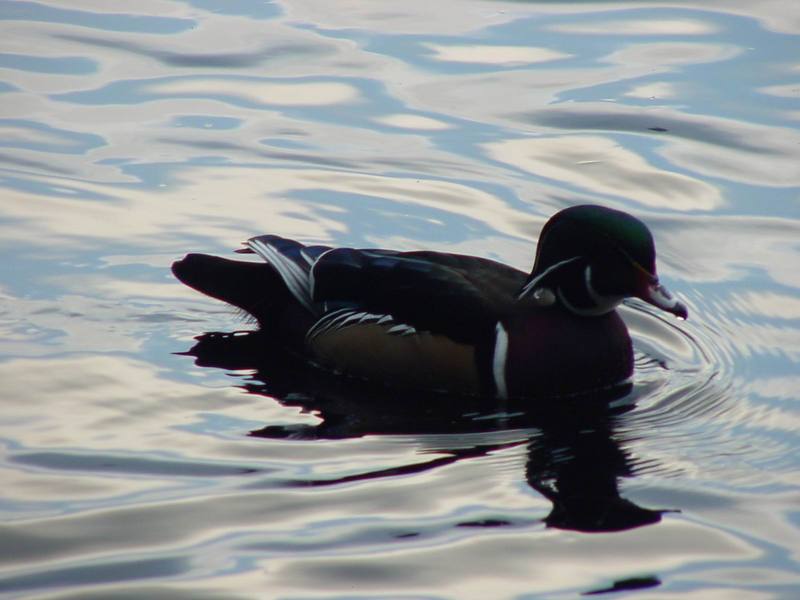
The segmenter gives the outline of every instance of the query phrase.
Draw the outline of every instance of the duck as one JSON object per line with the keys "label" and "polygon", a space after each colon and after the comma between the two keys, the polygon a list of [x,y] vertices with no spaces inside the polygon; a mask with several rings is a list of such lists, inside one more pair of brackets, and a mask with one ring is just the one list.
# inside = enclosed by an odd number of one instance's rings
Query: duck
{"label": "duck", "polygon": [[486,258],[425,250],[405,251],[309,245],[276,235],[261,235],[248,239],[237,253],[256,255],[260,261],[232,259],[192,252],[171,265],[176,278],[191,288],[240,309],[254,319],[271,344],[315,366],[344,376],[413,391],[479,396],[501,400],[582,394],[630,382],[635,365],[631,337],[617,308],[625,298],[635,298],[684,320],[689,312],[658,280],[654,239],[645,223],[626,212],[597,205],[576,205],[557,211],[541,229],[531,273]]}

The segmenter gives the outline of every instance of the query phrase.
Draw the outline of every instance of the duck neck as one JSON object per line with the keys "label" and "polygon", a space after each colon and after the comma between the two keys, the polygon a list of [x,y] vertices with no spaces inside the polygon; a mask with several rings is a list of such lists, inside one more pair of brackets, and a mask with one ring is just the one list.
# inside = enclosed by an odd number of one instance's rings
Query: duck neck
{"label": "duck neck", "polygon": [[532,276],[529,281],[534,283],[525,288],[523,294],[542,304],[547,305],[557,303],[570,313],[583,317],[590,317],[604,315],[614,310],[622,300],[622,296],[604,294],[598,291],[593,278],[592,266],[590,262],[582,257],[576,257],[561,263],[537,276]]}

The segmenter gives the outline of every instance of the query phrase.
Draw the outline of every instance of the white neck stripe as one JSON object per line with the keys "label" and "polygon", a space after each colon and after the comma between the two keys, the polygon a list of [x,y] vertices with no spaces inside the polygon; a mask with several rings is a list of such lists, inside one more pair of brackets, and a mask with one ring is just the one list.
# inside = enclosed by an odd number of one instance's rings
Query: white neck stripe
{"label": "white neck stripe", "polygon": [[602,300],[601,297],[594,289],[591,282],[591,265],[587,265],[584,272],[584,278],[587,292],[590,297],[595,304],[602,304]]}
{"label": "white neck stripe", "polygon": [[601,302],[590,308],[579,308],[572,304],[567,299],[560,286],[557,290],[557,297],[564,307],[574,314],[581,316],[599,316],[610,312],[616,308],[621,302],[623,298],[611,297],[601,297]]}
{"label": "white neck stripe", "polygon": [[493,375],[497,397],[504,400],[508,398],[508,394],[506,378],[506,365],[508,346],[508,335],[502,324],[498,322],[496,328],[496,338],[493,359]]}
{"label": "white neck stripe", "polygon": [[620,296],[610,296],[601,294],[596,291],[592,285],[591,280],[591,265],[587,265],[585,272],[585,281],[587,292],[590,297],[595,303],[597,307],[605,312],[609,312],[617,307],[621,302],[623,298]]}

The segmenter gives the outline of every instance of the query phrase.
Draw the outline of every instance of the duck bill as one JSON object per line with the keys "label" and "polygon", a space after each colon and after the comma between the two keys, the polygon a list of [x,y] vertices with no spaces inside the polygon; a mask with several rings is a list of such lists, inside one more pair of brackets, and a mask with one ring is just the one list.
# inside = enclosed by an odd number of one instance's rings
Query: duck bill
{"label": "duck bill", "polygon": [[685,305],[677,300],[664,286],[659,283],[654,277],[651,281],[644,282],[636,296],[642,300],[667,312],[671,313],[682,320],[688,318],[688,311]]}

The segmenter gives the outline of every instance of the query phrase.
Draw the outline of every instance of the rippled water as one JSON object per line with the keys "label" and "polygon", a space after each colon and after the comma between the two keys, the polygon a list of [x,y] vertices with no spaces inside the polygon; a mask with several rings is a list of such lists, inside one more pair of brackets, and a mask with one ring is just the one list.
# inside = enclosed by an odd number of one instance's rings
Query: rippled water
{"label": "rippled water", "polygon": [[[135,3],[52,0],[0,3],[0,246],[0,436],[3,442],[0,541],[0,593],[9,598],[554,598],[633,589],[636,598],[795,598],[800,588],[800,443],[800,269],[800,14],[793,0],[608,3],[453,1],[421,2],[145,0]],[[512,412],[357,389],[280,362],[258,363],[259,335],[202,335],[250,328],[239,316],[173,281],[167,266],[189,250],[226,255],[248,236],[267,232],[329,244],[436,249],[481,255],[529,270],[540,225],[559,208],[587,201],[634,212],[651,226],[657,241],[661,276],[690,307],[690,320],[680,323],[634,303],[623,310],[635,340],[637,371],[632,390],[611,415],[576,406],[566,418],[531,409]]]}

